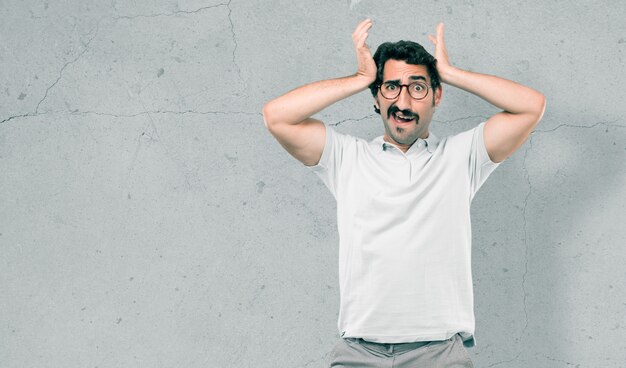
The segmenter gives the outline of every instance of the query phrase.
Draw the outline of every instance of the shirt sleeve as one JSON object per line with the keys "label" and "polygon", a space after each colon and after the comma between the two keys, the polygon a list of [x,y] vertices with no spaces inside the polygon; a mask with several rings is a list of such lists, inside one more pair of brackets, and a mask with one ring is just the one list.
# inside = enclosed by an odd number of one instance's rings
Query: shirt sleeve
{"label": "shirt sleeve", "polygon": [[343,160],[343,152],[344,142],[347,136],[336,132],[333,128],[326,125],[326,139],[322,155],[318,164],[313,166],[306,166],[317,175],[336,198],[337,186],[339,173]]}
{"label": "shirt sleeve", "polygon": [[471,200],[492,172],[498,167],[501,162],[497,163],[491,161],[484,143],[484,129],[485,121],[473,129],[473,136],[470,151],[469,167]]}

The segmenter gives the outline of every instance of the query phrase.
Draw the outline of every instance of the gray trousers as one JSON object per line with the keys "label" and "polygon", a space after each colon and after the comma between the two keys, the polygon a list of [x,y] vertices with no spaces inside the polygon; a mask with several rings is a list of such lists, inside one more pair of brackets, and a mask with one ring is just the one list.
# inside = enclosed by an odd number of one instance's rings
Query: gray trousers
{"label": "gray trousers", "polygon": [[472,362],[459,334],[447,340],[426,342],[391,344],[374,343],[355,338],[341,338],[335,345],[330,354],[330,367],[391,368],[473,368]]}

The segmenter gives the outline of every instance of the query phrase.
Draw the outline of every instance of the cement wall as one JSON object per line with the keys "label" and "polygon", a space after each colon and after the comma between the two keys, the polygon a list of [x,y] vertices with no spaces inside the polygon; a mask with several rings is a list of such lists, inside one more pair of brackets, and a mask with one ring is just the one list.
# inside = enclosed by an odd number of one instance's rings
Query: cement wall
{"label": "cement wall", "polygon": [[[531,138],[493,173],[473,202],[473,258],[477,346],[469,351],[477,367],[614,368],[626,366],[626,116],[625,103],[626,5],[621,1],[270,1],[26,1],[0,1],[0,365],[6,367],[322,367],[338,335],[337,235],[334,199],[319,180],[281,148],[264,128],[260,109],[269,100],[304,83],[352,74],[357,68],[350,34],[365,16],[375,20],[368,43],[374,48],[387,40],[412,39],[433,50],[426,37],[440,20],[446,23],[446,41],[452,62],[461,68],[502,76],[536,88],[548,97],[548,110]],[[472,128],[497,111],[477,97],[445,86],[444,97],[431,128],[440,137]],[[384,132],[367,91],[323,111],[318,117],[342,131],[369,139]]]}

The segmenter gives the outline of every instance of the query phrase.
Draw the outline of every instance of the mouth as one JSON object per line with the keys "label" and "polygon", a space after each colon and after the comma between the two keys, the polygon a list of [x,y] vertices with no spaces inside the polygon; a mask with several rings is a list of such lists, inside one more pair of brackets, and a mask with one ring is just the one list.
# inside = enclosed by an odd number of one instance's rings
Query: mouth
{"label": "mouth", "polygon": [[396,109],[390,113],[390,116],[394,122],[398,125],[402,125],[417,124],[418,118],[417,114],[412,113],[407,111],[401,111]]}

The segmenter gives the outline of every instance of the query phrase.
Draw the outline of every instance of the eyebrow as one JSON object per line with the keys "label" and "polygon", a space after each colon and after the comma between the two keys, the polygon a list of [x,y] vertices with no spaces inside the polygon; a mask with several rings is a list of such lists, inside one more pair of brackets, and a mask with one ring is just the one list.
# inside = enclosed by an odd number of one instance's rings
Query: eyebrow
{"label": "eyebrow", "polygon": [[[411,81],[420,80],[427,81],[425,77],[424,76],[420,76],[412,75],[414,76],[410,76],[409,78]],[[389,80],[382,82],[385,83],[394,83],[399,84],[400,82],[400,80],[398,79],[396,80]]]}

